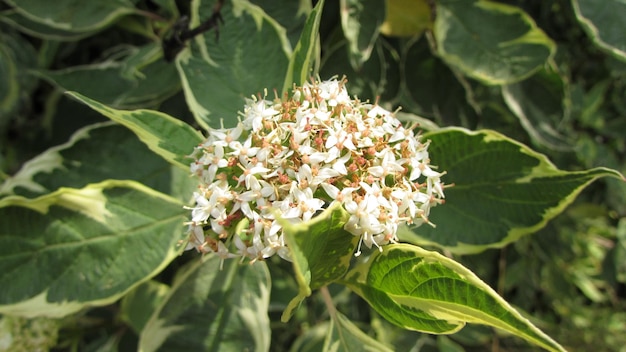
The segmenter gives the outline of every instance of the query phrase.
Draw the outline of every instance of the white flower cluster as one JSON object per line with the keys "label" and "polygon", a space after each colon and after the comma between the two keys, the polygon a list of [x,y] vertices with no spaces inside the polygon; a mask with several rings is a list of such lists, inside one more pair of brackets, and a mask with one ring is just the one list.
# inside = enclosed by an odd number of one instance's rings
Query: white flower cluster
{"label": "white flower cluster", "polygon": [[290,257],[276,214],[293,222],[307,221],[337,201],[351,215],[344,229],[360,237],[358,255],[363,244],[370,248],[396,241],[396,233],[399,223],[421,224],[428,221],[430,207],[443,202],[443,185],[439,178],[443,175],[429,167],[428,142],[422,143],[412,130],[404,128],[392,114],[379,106],[350,99],[343,80],[328,80],[295,87],[290,97],[270,101],[262,99],[249,100],[245,107],[243,120],[233,129],[211,130],[206,141],[197,147],[192,155],[191,172],[201,179],[189,225],[190,238],[187,249],[195,248],[204,253],[214,252],[224,258],[240,256],[255,259],[267,258],[276,254],[289,261]]}

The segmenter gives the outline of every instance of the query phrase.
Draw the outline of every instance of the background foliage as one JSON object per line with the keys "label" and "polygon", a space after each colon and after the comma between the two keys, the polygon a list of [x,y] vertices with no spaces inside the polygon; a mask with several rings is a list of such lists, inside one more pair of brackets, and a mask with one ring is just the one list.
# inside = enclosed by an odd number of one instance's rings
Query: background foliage
{"label": "background foliage", "polygon": [[[401,106],[400,119],[419,122],[433,142],[432,158],[448,175],[448,204],[432,211],[437,230],[405,229],[401,239],[437,250],[465,265],[535,324],[569,350],[618,351],[626,344],[626,188],[619,178],[597,178],[616,174],[599,166],[626,172],[626,72],[625,5],[617,0],[496,1],[448,0],[328,0],[317,8],[309,1],[225,1],[218,38],[214,30],[188,41],[174,62],[163,60],[162,40],[176,34],[182,16],[188,16],[192,28],[211,16],[214,1],[137,0],[79,1],[4,0],[0,5],[0,169],[4,181],[0,186],[0,284],[1,333],[26,350],[34,350],[34,340],[44,349],[93,351],[108,350],[218,348],[237,350],[244,343],[262,350],[287,351],[382,349],[436,351],[531,350],[528,342],[481,325],[468,325],[456,334],[437,336],[408,331],[392,326],[345,286],[329,286],[338,311],[328,312],[317,293],[302,303],[289,324],[279,322],[286,305],[299,291],[288,264],[280,263],[238,271],[235,261],[226,262],[224,271],[214,272],[220,258],[206,257],[201,263],[192,252],[179,256],[175,244],[184,237],[185,206],[195,185],[181,165],[202,136],[181,121],[203,128],[234,125],[244,98],[268,90],[270,96],[311,75],[310,66],[323,78],[346,75],[350,93],[392,109]],[[230,299],[236,311],[205,304]],[[476,220],[471,231],[464,231],[463,216]],[[167,116],[145,110],[120,113],[120,109],[157,109]],[[522,204],[525,208],[509,207],[504,200]],[[269,306],[269,317],[254,307]],[[83,235],[80,247],[68,245]],[[517,190],[507,186],[526,180]]]}

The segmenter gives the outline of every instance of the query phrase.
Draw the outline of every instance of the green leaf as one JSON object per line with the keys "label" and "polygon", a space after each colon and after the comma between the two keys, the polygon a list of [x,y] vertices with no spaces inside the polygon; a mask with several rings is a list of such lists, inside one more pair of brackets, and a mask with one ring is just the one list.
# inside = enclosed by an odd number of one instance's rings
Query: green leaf
{"label": "green leaf", "polygon": [[348,80],[347,84],[347,88],[352,96],[356,96],[363,100],[375,101],[379,98],[382,100],[389,100],[394,99],[398,92],[400,85],[400,72],[398,60],[398,54],[392,46],[381,40],[375,43],[372,54],[369,59],[356,71],[350,63],[348,56],[347,41],[344,40],[336,45],[325,49],[326,53],[324,61],[320,70],[321,77],[329,77],[336,76],[341,77],[345,75]]}
{"label": "green leaf", "polygon": [[386,0],[386,17],[380,28],[381,33],[388,36],[410,37],[420,35],[427,29],[432,27],[432,12],[427,0]]}
{"label": "green leaf", "polygon": [[614,257],[613,264],[615,267],[615,276],[617,281],[623,284],[626,284],[626,218],[621,218],[617,226],[616,237],[616,243],[614,251]]}
{"label": "green leaf", "polygon": [[309,0],[282,1],[270,0],[249,0],[254,4],[262,8],[267,14],[270,17],[277,21],[281,26],[285,28],[287,36],[292,47],[295,47],[300,38],[309,14],[311,13],[312,7],[312,2]]}
{"label": "green leaf", "polygon": [[[261,8],[243,0],[225,1],[221,11],[224,22],[219,29],[219,42],[211,31],[197,37],[188,43],[188,49],[180,53],[176,60],[187,102],[198,123],[206,129],[211,125],[219,126],[222,119],[225,127],[233,127],[238,121],[238,112],[243,110],[245,98],[258,94],[262,94],[266,88],[270,95],[274,89],[278,94],[284,83],[291,49],[284,29],[274,20],[265,14]],[[194,0],[191,7],[192,13],[191,27],[195,26],[211,16],[214,1]]]}
{"label": "green leaf", "polygon": [[161,10],[168,14],[172,18],[176,18],[180,17],[180,14],[178,8],[176,4],[176,0],[152,0],[152,2],[158,5],[160,9]]}
{"label": "green leaf", "polygon": [[438,55],[448,64],[460,70],[465,74],[486,84],[495,85],[508,84],[519,81],[529,76],[542,67],[555,51],[555,44],[537,27],[532,18],[519,8],[486,0],[438,0],[437,5],[437,13],[434,29]]}
{"label": "green leaf", "polygon": [[143,352],[162,351],[268,351],[270,344],[270,322],[267,313],[269,306],[270,278],[268,269],[264,262],[243,265],[234,260],[225,261],[221,270],[223,258],[213,255],[208,255],[201,259],[192,262],[185,272],[177,277],[167,297],[148,322],[140,337],[139,350]]}
{"label": "green leaf", "polygon": [[406,329],[438,334],[447,334],[456,332],[467,323],[475,323],[493,326],[513,334],[550,351],[565,351],[562,347],[524,318],[492,289],[469,270],[458,263],[438,253],[424,250],[416,246],[404,244],[383,246],[383,253],[374,251],[372,256],[349,271],[342,282],[366,300],[380,314],[391,322]]}
{"label": "green leaf", "polygon": [[359,238],[342,229],[350,216],[343,208],[340,203],[336,203],[308,222],[293,224],[288,220],[276,216],[283,229],[284,236],[292,258],[292,262],[300,293],[292,300],[283,314],[281,319],[285,322],[292,316],[293,312],[302,301],[311,294],[312,290],[325,286],[343,276],[348,269],[349,264],[359,239]]}
{"label": "green leaf", "polygon": [[135,333],[140,334],[157,307],[161,305],[169,291],[169,286],[154,280],[150,280],[138,286],[121,299],[120,312],[120,319],[128,324],[132,328]]}
{"label": "green leaf", "polygon": [[323,347],[324,347],[325,338],[328,332],[330,324],[330,321],[324,321],[310,327],[298,336],[291,346],[289,350],[291,352],[315,352],[324,351]]}
{"label": "green leaf", "polygon": [[626,24],[623,19],[626,18],[626,3],[622,0],[572,0],[572,5],[574,9],[577,19],[590,37],[594,44],[619,59],[626,60],[626,41],[623,34],[626,33]]}
{"label": "green leaf", "polygon": [[308,17],[298,42],[290,58],[283,88],[283,93],[287,92],[291,89],[293,84],[300,85],[304,83],[317,72],[311,72],[314,63],[319,60],[320,51],[319,46],[319,27],[324,4],[324,0],[320,0]]}
{"label": "green leaf", "polygon": [[331,315],[332,320],[328,330],[322,351],[344,351],[346,352],[355,351],[389,352],[393,350],[379,342],[359,329],[356,325],[341,313],[334,311]]}
{"label": "green leaf", "polygon": [[400,103],[403,108],[430,119],[441,125],[464,126],[472,126],[476,125],[478,107],[474,100],[472,87],[464,80],[464,76],[449,67],[440,59],[433,55],[425,36],[408,41],[402,54],[403,82],[400,94],[402,99]]}
{"label": "green leaf", "polygon": [[450,128],[424,134],[424,140],[431,140],[429,152],[432,163],[448,173],[441,179],[447,184],[455,184],[445,190],[446,203],[432,210],[429,218],[437,227],[423,226],[411,229],[403,228],[397,233],[402,240],[423,245],[436,245],[456,253],[476,253],[489,248],[501,247],[541,228],[551,219],[563,211],[585,187],[598,178],[609,176],[624,179],[619,172],[605,168],[596,168],[584,171],[570,172],[559,170],[543,155],[535,152],[529,148],[494,131],[485,130],[473,132],[458,128]]}
{"label": "green leaf", "polygon": [[340,0],[340,6],[341,22],[344,35],[348,42],[351,65],[356,69],[369,59],[379,34],[381,24],[384,22],[386,9],[384,0]]}
{"label": "green leaf", "polygon": [[140,283],[157,274],[179,254],[180,248],[179,243],[184,237],[183,223],[186,219],[187,211],[180,202],[132,181],[108,181],[79,189],[63,188],[51,194],[35,199],[12,196],[0,200],[0,269],[0,286],[4,287],[0,300],[0,313],[27,316],[41,316],[60,317],[76,312],[88,306],[111,304]]}
{"label": "green leaf", "polygon": [[75,92],[69,92],[67,94],[113,120],[123,125],[133,131],[139,138],[143,142],[154,152],[162,157],[169,162],[178,167],[188,170],[190,160],[187,156],[192,153],[194,147],[201,143],[204,139],[200,133],[184,122],[163,113],[157,111],[147,110],[138,110],[130,111],[113,109]]}
{"label": "green leaf", "polygon": [[92,0],[87,2],[83,2],[75,0],[59,0],[54,2],[38,0],[5,0],[22,15],[33,21],[41,23],[53,28],[67,31],[80,32],[88,32],[101,29],[113,22],[120,17],[139,12],[130,0]]}
{"label": "green leaf", "polygon": [[25,103],[35,86],[36,78],[28,74],[28,71],[36,66],[36,52],[30,43],[16,32],[12,30],[7,30],[4,28],[0,35],[0,78],[0,117],[0,131],[3,131],[10,119],[15,117],[15,113],[19,111],[23,103]]}
{"label": "green leaf", "polygon": [[[17,173],[0,184],[0,196],[11,195],[19,195],[31,198],[55,191],[61,187],[81,188],[90,183],[96,183],[107,179],[134,180],[163,193],[170,194],[175,193],[185,183],[180,180],[189,180],[189,171],[175,168],[150,150],[128,129],[112,121],[88,126],[77,131],[67,143],[51,148],[25,163]],[[187,186],[187,192],[182,192],[180,199],[186,201],[191,193],[191,188]]]}
{"label": "green leaf", "polygon": [[176,69],[173,65],[162,60],[155,60],[155,55],[160,55],[161,48],[154,44],[150,44],[141,48],[136,48],[133,53],[123,62],[109,61],[97,64],[77,66],[55,71],[39,71],[38,75],[55,85],[65,90],[78,92],[102,103],[117,108],[125,109],[152,106],[156,106],[180,90],[180,83]]}
{"label": "green leaf", "polygon": [[507,106],[519,120],[521,124],[535,143],[553,150],[564,151],[572,151],[575,143],[566,137],[568,131],[559,130],[567,118],[566,102],[564,98],[567,94],[567,87],[561,78],[557,73],[542,70],[526,80],[510,85],[502,86],[502,96]]}
{"label": "green leaf", "polygon": [[22,32],[34,37],[43,39],[63,41],[74,41],[91,35],[95,32],[74,32],[50,27],[42,23],[34,21],[30,18],[23,15],[17,11],[13,10],[8,10],[0,12],[0,21],[5,23],[13,27]]}

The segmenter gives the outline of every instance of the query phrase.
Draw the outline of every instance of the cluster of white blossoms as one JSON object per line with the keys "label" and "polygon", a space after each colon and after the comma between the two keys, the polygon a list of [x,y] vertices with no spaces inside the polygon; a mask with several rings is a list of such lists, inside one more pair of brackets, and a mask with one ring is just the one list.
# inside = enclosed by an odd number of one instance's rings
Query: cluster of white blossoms
{"label": "cluster of white blossoms", "polygon": [[428,223],[429,208],[444,201],[442,173],[432,170],[427,150],[429,142],[423,142],[388,111],[376,105],[350,98],[345,87],[345,80],[333,80],[309,83],[294,88],[291,95],[272,101],[258,99],[248,100],[243,113],[243,120],[235,128],[211,130],[207,139],[191,155],[195,160],[191,165],[191,172],[200,178],[199,190],[194,193],[196,205],[192,209],[187,249],[195,248],[202,253],[217,253],[221,258],[248,257],[254,260],[266,258],[276,254],[290,261],[290,256],[277,216],[296,222],[307,221],[338,201],[351,216],[343,228],[360,239],[356,256],[361,253],[361,245],[378,247],[396,241],[397,227],[403,223],[415,224]]}

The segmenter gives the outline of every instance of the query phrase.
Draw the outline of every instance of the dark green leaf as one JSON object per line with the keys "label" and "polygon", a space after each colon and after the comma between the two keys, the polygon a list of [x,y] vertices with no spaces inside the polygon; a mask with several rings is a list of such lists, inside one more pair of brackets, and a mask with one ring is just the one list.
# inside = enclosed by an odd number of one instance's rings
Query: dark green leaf
{"label": "dark green leaf", "polygon": [[401,65],[403,74],[403,82],[400,93],[401,99],[400,103],[404,109],[411,111],[430,119],[441,125],[463,126],[467,127],[476,125],[478,107],[474,100],[472,89],[461,74],[454,71],[438,58],[432,55],[426,37],[412,39],[406,45],[402,57]]}
{"label": "dark green leaf", "polygon": [[13,10],[9,10],[0,12],[0,21],[1,21],[29,35],[37,38],[62,41],[71,41],[83,38],[93,34],[94,32],[89,31],[85,32],[77,32],[54,28],[25,16],[17,11]]}
{"label": "dark green leaf", "polygon": [[341,22],[343,31],[348,43],[351,64],[356,69],[360,68],[362,64],[368,60],[371,54],[386,14],[385,0],[341,0],[340,3]]}
{"label": "dark green leaf", "polygon": [[323,351],[330,351],[361,352],[365,351],[378,352],[388,352],[392,351],[389,347],[379,342],[359,329],[355,324],[342,314],[334,311],[331,315],[332,319],[328,331],[324,345]]}
{"label": "dark green leaf", "polygon": [[483,0],[438,0],[436,9],[437,13],[435,22],[434,31],[438,53],[444,61],[471,77],[491,85],[509,84],[524,79],[539,69],[552,55],[555,50],[555,45],[535,24],[531,17],[518,8],[496,2]]}
{"label": "dark green leaf", "polygon": [[295,47],[304,29],[305,23],[312,9],[312,2],[308,0],[278,1],[273,0],[251,0],[252,3],[262,8],[267,14],[270,17],[277,21],[286,31],[287,36],[292,47]]}
{"label": "dark green leaf", "polygon": [[268,351],[270,344],[270,322],[267,314],[269,302],[270,282],[269,272],[264,262],[256,262],[252,264],[241,264],[234,260],[222,263],[220,257],[213,255],[209,255],[191,263],[182,274],[178,276],[164,302],[151,317],[140,337],[139,350],[146,352],[163,351]]}
{"label": "dark green leaf", "polygon": [[3,131],[9,122],[9,118],[14,118],[22,105],[34,88],[37,79],[27,72],[36,66],[36,54],[34,49],[30,43],[12,30],[3,30],[0,34],[0,78],[0,119],[0,131]]}
{"label": "dark green leaf", "polygon": [[137,183],[129,181],[108,181],[79,189],[63,188],[53,193],[34,199],[11,196],[0,200],[0,264],[0,285],[4,287],[0,300],[0,313],[28,316],[65,316],[89,306],[110,304],[140,283],[157,274],[179,254],[181,241],[185,231],[182,225],[187,215],[182,203]]}
{"label": "dark green leaf", "polygon": [[375,101],[380,98],[383,102],[395,99],[401,84],[400,80],[399,55],[392,47],[380,39],[374,46],[372,54],[366,62],[356,71],[350,63],[348,56],[347,42],[344,41],[333,47],[327,49],[326,57],[322,64],[320,71],[320,76],[328,78],[333,76],[337,76],[340,78],[345,75],[348,81],[347,87],[351,95],[356,96],[360,99],[365,100]]}
{"label": "dark green leaf", "polygon": [[99,64],[76,66],[66,69],[54,71],[40,71],[38,75],[67,91],[75,91],[109,106],[123,109],[156,106],[180,90],[180,84],[177,72],[173,64],[168,63],[161,59],[156,59],[155,55],[160,55],[160,48],[154,44],[150,44],[138,49],[123,62],[108,61]]}
{"label": "dark green leaf", "polygon": [[624,37],[626,30],[626,23],[624,19],[626,16],[626,3],[620,0],[604,0],[600,1],[594,0],[572,0],[572,4],[578,20],[596,45],[621,60],[626,60],[626,41]]}
{"label": "dark green leaf", "polygon": [[535,143],[553,150],[564,151],[572,151],[574,142],[566,138],[566,131],[562,131],[563,121],[568,119],[565,97],[567,93],[567,88],[561,78],[557,73],[543,70],[523,81],[502,87],[502,95],[507,106],[519,120],[521,124]]}
{"label": "dark green leaf", "polygon": [[409,230],[403,228],[398,233],[402,240],[420,244],[430,244],[444,247],[456,253],[476,253],[488,248],[501,247],[541,228],[551,219],[563,211],[588,184],[601,177],[624,178],[617,171],[605,168],[596,168],[585,171],[570,172],[559,170],[544,156],[496,132],[487,130],[472,132],[457,128],[450,128],[424,134],[424,139],[432,142],[429,148],[432,163],[448,173],[441,179],[455,186],[445,189],[446,203],[431,210],[430,220],[438,227],[423,226]]}
{"label": "dark green leaf", "polygon": [[138,286],[122,298],[120,308],[120,318],[128,324],[133,329],[135,333],[140,334],[148,321],[156,309],[165,298],[169,291],[169,286],[153,280],[150,280]]}
{"label": "dark green leaf", "polygon": [[53,2],[37,0],[5,0],[11,5],[21,14],[33,21],[41,23],[56,29],[75,32],[88,32],[103,28],[122,16],[138,12],[132,2],[128,0],[91,0],[87,2],[82,2],[75,0],[58,0]]}
{"label": "dark green leaf", "polygon": [[[208,130],[209,124],[217,128],[222,120],[225,127],[233,127],[238,121],[238,112],[243,110],[245,99],[253,95],[264,94],[265,88],[272,99],[274,89],[279,95],[284,83],[291,48],[283,28],[266,14],[261,8],[247,2],[236,2],[226,1],[221,11],[224,22],[219,28],[219,42],[213,32],[204,33],[189,42],[188,46],[190,50],[185,50],[178,55],[177,62],[187,101],[198,123]],[[205,1],[197,0],[192,8],[192,27],[209,18],[212,14],[214,1]]]}

